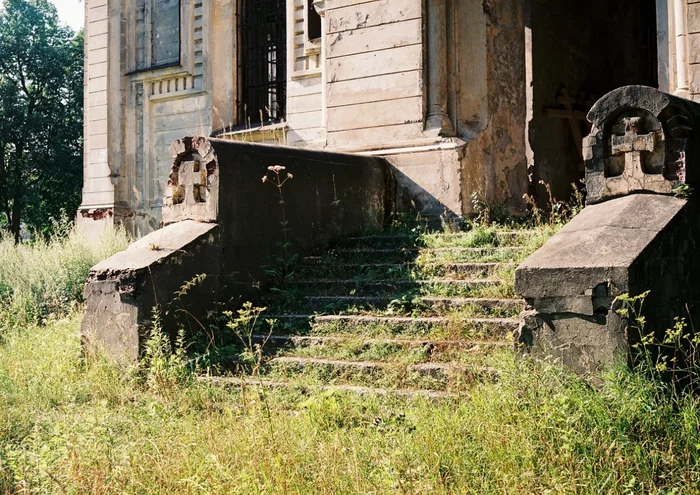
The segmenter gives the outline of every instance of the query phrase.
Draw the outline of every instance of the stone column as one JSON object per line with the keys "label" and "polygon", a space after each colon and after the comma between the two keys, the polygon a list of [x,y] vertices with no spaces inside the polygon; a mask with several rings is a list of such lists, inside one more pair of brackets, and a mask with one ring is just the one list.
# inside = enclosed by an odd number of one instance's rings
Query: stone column
{"label": "stone column", "polygon": [[674,94],[685,98],[689,98],[689,85],[687,65],[688,58],[687,55],[687,17],[686,4],[685,0],[674,0],[674,17],[675,39],[676,67],[676,89]]}
{"label": "stone column", "polygon": [[320,62],[322,83],[321,81],[322,93],[322,126],[325,130],[327,126],[327,102],[328,98],[327,93],[327,76],[328,72],[326,66],[326,44],[327,36],[326,34],[327,28],[325,16],[326,9],[325,0],[313,0],[313,6],[321,18],[322,26],[321,53],[321,58]]}
{"label": "stone column", "polygon": [[454,135],[454,130],[447,112],[447,15],[446,0],[427,0],[427,24],[428,82],[428,113],[426,125],[426,131],[437,131],[438,135],[449,136]]}

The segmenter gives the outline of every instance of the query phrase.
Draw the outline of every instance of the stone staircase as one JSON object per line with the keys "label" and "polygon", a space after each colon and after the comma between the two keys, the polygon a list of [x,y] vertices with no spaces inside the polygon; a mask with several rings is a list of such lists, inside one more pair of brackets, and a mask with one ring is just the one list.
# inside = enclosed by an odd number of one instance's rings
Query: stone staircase
{"label": "stone staircase", "polygon": [[234,365],[231,375],[208,379],[230,384],[252,383],[280,387],[300,386],[318,389],[341,389],[364,393],[415,395],[434,397],[464,393],[477,382],[497,379],[500,368],[513,360],[513,333],[523,304],[513,292],[513,273],[518,263],[541,245],[550,236],[548,231],[481,229],[464,233],[399,233],[346,239],[326,252],[305,258],[295,274],[268,295],[262,319],[275,321],[271,328],[267,323],[258,324],[248,343],[262,346],[264,356],[254,376],[247,375],[251,366]]}

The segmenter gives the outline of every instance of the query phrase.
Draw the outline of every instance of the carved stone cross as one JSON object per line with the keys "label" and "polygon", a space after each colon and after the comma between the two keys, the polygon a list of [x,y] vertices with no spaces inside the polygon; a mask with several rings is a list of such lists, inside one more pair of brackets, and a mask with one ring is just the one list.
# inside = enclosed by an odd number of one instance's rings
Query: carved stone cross
{"label": "carved stone cross", "polygon": [[625,154],[625,168],[624,175],[629,175],[635,177],[643,176],[644,172],[642,166],[642,152],[653,152],[656,147],[656,133],[652,132],[647,134],[639,134],[641,119],[640,117],[627,117],[622,120],[625,126],[625,134],[621,136],[612,135],[611,150],[613,156]]}
{"label": "carved stone cross", "polygon": [[185,195],[185,204],[190,205],[207,201],[206,200],[207,172],[206,168],[201,166],[201,161],[186,161],[181,163],[178,180],[180,186],[184,187]]}

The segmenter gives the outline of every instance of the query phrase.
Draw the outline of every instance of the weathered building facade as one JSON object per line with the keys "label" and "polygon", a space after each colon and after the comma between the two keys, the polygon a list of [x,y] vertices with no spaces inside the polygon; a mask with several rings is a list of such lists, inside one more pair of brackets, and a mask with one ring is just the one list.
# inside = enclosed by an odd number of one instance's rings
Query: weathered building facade
{"label": "weathered building facade", "polygon": [[183,135],[199,135],[384,156],[396,169],[399,203],[427,214],[470,214],[472,193],[494,205],[504,205],[514,212],[524,211],[523,194],[535,192],[540,180],[550,184],[556,197],[568,197],[572,183],[582,177],[581,139],[588,133],[585,114],[597,97],[626,84],[641,84],[700,100],[700,2],[689,0],[564,0],[86,0],[85,182],[78,223],[93,231],[110,222],[122,223],[139,236],[160,226],[162,203],[172,159],[167,147]]}

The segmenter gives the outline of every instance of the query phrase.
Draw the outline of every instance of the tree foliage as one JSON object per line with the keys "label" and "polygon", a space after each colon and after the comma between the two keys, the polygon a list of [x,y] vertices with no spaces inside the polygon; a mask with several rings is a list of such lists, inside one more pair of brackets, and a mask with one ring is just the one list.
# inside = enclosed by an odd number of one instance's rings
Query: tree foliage
{"label": "tree foliage", "polygon": [[0,13],[0,228],[9,229],[18,241],[23,228],[48,232],[53,221],[64,212],[74,212],[79,205],[82,180],[83,33],[76,34],[68,27],[61,25],[55,7],[47,0],[4,0],[4,8]]}

